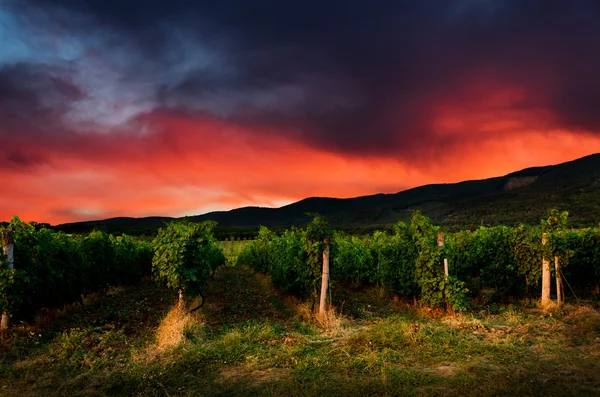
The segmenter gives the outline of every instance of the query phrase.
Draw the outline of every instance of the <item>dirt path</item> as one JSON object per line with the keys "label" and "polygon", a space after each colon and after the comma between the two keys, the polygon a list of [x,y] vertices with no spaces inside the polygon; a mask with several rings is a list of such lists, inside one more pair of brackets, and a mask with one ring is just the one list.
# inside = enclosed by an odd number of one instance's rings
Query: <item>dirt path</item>
{"label": "dirt path", "polygon": [[256,274],[246,267],[223,266],[216,270],[213,280],[209,282],[205,295],[206,303],[202,310],[207,321],[207,325],[213,328],[218,328],[224,325],[230,325],[250,321],[266,321],[285,322],[289,315],[277,292],[261,281],[260,277],[265,277]]}

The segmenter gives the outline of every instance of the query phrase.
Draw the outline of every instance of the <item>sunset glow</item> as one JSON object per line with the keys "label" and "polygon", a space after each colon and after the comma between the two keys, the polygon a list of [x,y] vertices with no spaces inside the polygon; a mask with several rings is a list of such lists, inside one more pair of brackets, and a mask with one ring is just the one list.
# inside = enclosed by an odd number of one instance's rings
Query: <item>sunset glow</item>
{"label": "sunset glow", "polygon": [[[17,215],[26,221],[57,223],[123,216],[182,216],[246,206],[280,206],[311,196],[345,197],[394,192],[429,183],[447,183],[498,176],[528,167],[555,164],[600,151],[599,77],[598,79],[600,31],[594,20],[580,15],[599,14],[598,7],[586,2],[562,7],[559,13],[539,13],[514,0],[490,9],[447,6],[375,6],[363,24],[348,24],[333,8],[308,1],[295,13],[275,5],[266,13],[241,3],[238,11],[206,9],[175,0],[167,16],[161,2],[150,1],[142,13],[133,5],[91,1],[86,7],[67,0],[56,0],[53,5],[32,0],[27,8],[19,8],[10,1],[0,8],[0,56],[0,206],[0,222]],[[348,4],[348,15],[361,22],[362,6]],[[564,36],[552,29],[565,29]]]}

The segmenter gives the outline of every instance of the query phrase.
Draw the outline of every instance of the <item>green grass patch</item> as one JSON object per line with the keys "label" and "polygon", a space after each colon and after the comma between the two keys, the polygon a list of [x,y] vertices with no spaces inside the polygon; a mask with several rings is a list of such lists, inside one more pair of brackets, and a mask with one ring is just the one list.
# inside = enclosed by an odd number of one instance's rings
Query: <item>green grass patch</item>
{"label": "green grass patch", "polygon": [[0,345],[0,395],[11,396],[231,396],[488,396],[547,396],[592,396],[600,394],[600,313],[587,305],[572,305],[550,316],[528,307],[504,306],[493,313],[481,312],[452,316],[431,312],[383,298],[371,290],[334,291],[335,296],[346,301],[340,325],[334,329],[323,329],[290,308],[276,291],[265,287],[265,280],[245,267],[220,267],[206,289],[206,306],[186,320],[179,345],[161,350],[157,346],[157,331],[175,301],[173,295],[150,282],[106,295],[93,304],[64,313],[45,326],[22,324],[2,334]]}
{"label": "green grass patch", "polygon": [[226,240],[218,241],[217,245],[223,252],[229,264],[235,264],[237,257],[247,244],[248,244],[253,240],[235,240]]}

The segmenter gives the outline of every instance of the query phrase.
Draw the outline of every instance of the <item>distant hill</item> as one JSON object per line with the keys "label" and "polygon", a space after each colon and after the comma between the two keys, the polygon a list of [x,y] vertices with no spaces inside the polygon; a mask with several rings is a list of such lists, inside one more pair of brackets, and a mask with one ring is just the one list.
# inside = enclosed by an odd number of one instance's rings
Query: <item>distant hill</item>
{"label": "distant hill", "polygon": [[[240,231],[256,228],[260,225],[275,228],[303,225],[312,218],[306,213],[317,213],[326,217],[333,226],[346,229],[361,229],[382,227],[401,221],[408,221],[413,211],[419,209],[436,223],[451,228],[472,228],[481,225],[511,225],[521,223],[537,224],[551,207],[569,211],[571,225],[575,227],[593,226],[600,224],[600,154],[595,154],[572,161],[551,166],[529,168],[500,177],[449,184],[435,184],[422,186],[392,194],[379,194],[345,199],[312,197],[278,208],[246,207],[189,217],[194,221],[217,220],[219,230]],[[165,222],[174,219],[166,217],[150,217],[146,218],[116,218],[59,225],[58,229],[70,232],[80,232],[97,228],[115,232],[150,233]]]}

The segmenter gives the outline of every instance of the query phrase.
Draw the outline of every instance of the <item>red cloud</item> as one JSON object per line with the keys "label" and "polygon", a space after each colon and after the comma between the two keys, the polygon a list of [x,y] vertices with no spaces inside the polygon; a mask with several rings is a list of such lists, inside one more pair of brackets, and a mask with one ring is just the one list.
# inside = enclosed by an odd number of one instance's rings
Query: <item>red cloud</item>
{"label": "red cloud", "polygon": [[0,172],[5,191],[0,200],[0,220],[19,214],[24,220],[55,223],[120,216],[142,216],[157,215],[180,216],[247,205],[281,205],[310,196],[348,197],[383,192],[393,192],[423,184],[457,181],[495,176],[530,166],[563,162],[600,150],[600,137],[576,134],[566,130],[540,128],[540,121],[523,112],[493,114],[483,109],[473,112],[447,106],[440,108],[439,116],[432,121],[440,137],[467,131],[469,139],[445,147],[436,145],[430,152],[421,150],[422,158],[409,161],[387,157],[362,157],[343,155],[310,147],[289,138],[295,131],[276,131],[242,127],[221,121],[197,119],[163,114],[153,114],[138,122],[150,124],[151,132],[144,134],[123,133],[78,135],[65,144],[21,145],[19,149],[50,159],[51,165],[35,165],[24,170],[8,167]]}

